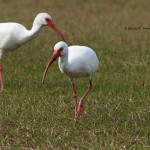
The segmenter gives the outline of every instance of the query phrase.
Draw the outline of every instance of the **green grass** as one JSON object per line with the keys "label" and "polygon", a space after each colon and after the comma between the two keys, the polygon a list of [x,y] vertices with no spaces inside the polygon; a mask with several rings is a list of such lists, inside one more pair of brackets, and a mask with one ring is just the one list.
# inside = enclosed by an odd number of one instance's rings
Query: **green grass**
{"label": "green grass", "polygon": [[[69,45],[75,44],[86,45],[95,50],[101,62],[99,69],[93,76],[93,82],[94,88],[87,98],[85,105],[86,111],[79,119],[76,125],[71,122],[74,114],[72,91],[67,77],[59,71],[57,63],[55,62],[48,73],[45,84],[41,84],[42,75],[46,64],[53,51],[53,46],[60,40],[55,33],[47,28],[43,28],[38,38],[30,42],[12,53],[5,53],[3,57],[3,66],[5,85],[5,91],[0,94],[0,149],[30,149],[56,149],[60,150],[65,149],[84,149],[96,150],[101,149],[150,149],[150,53],[150,30],[125,30],[124,27],[150,27],[149,14],[149,1],[123,1],[115,0],[111,1],[97,0],[65,0],[61,2],[57,0],[43,1],[37,0],[36,2],[28,0],[15,0],[11,2],[7,0],[2,0],[0,7],[0,22],[15,21],[24,24],[27,28],[31,28],[33,20],[37,13],[44,11],[52,15],[54,21],[63,32]],[[86,90],[88,82],[86,79],[78,79],[76,83],[79,99]]]}

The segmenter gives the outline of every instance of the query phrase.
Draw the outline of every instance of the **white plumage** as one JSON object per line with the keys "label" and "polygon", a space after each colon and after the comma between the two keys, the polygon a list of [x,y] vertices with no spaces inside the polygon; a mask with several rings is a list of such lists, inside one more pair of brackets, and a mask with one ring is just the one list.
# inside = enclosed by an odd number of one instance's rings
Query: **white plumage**
{"label": "white plumage", "polygon": [[[77,46],[79,45],[73,46],[68,46],[65,42],[61,41],[62,42],[58,42],[54,47],[54,52],[48,63],[43,76],[42,82],[44,82],[46,74],[50,66],[53,62],[55,60],[58,58],[59,58],[58,64],[61,71],[62,72],[66,74],[70,79],[71,80],[72,88],[74,96],[75,114],[74,121],[76,122],[77,119],[80,114],[80,112],[83,107],[83,102],[88,93],[90,92],[92,88],[92,84],[91,77],[93,73],[97,71],[99,63],[99,61],[95,53],[91,48],[84,46]],[[82,97],[79,102],[78,108],[77,105],[77,93],[75,87],[75,78],[79,78],[77,77],[88,77],[89,79],[89,85],[88,89]]]}
{"label": "white plumage", "polygon": [[64,56],[64,59],[63,57],[59,57],[59,67],[61,71],[65,73],[71,78],[91,76],[97,69],[98,67],[98,61],[97,57],[95,53],[91,48],[84,46],[69,46],[68,49],[68,59],[67,61],[67,57]]}

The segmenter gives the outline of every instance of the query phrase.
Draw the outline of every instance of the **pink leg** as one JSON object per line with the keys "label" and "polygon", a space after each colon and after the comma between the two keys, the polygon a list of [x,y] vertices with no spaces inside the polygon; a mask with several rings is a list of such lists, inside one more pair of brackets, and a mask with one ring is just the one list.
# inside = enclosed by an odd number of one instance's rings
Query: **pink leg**
{"label": "pink leg", "polygon": [[77,111],[77,113],[76,120],[78,118],[81,112],[81,110],[82,110],[84,105],[84,101],[86,97],[92,89],[92,82],[93,81],[89,80],[88,90],[87,90],[80,100],[79,103]]}
{"label": "pink leg", "polygon": [[2,59],[0,59],[0,78],[1,90],[2,92],[4,89],[4,85],[2,75]]}
{"label": "pink leg", "polygon": [[75,113],[75,117],[76,119],[77,111],[77,93],[75,88],[75,84],[74,83],[70,83],[72,84],[72,88],[74,99],[74,103]]}

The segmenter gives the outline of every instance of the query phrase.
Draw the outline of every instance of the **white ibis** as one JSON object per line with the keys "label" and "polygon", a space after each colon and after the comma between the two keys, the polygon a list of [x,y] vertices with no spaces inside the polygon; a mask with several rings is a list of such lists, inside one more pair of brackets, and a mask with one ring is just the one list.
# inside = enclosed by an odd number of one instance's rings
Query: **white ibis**
{"label": "white ibis", "polygon": [[53,24],[52,18],[49,14],[45,13],[39,13],[36,17],[33,23],[32,29],[31,30],[27,30],[23,25],[16,23],[12,22],[4,23],[0,23],[0,78],[1,90],[5,89],[4,88],[4,85],[2,75],[2,54],[6,51],[10,51],[16,49],[27,42],[35,38],[38,34],[40,30],[43,26],[48,26],[58,33],[62,39],[63,41],[64,39],[64,37],[60,30],[58,29],[54,23]]}
{"label": "white ibis", "polygon": [[[44,82],[46,74],[51,64],[58,58],[59,58],[58,64],[61,72],[66,74],[70,79],[73,93],[74,99],[74,105],[75,111],[74,122],[76,122],[76,121],[79,116],[82,109],[83,109],[84,101],[86,97],[91,90],[92,88],[92,84],[91,77],[94,72],[98,69],[99,61],[95,53],[91,48],[84,46],[77,46],[79,45],[73,46],[68,46],[65,42],[61,41],[54,46],[54,52],[47,65],[43,76],[42,82]],[[77,93],[75,87],[75,78],[79,78],[77,77],[85,77],[89,78],[89,83],[88,88],[84,95],[81,98],[77,107]]]}

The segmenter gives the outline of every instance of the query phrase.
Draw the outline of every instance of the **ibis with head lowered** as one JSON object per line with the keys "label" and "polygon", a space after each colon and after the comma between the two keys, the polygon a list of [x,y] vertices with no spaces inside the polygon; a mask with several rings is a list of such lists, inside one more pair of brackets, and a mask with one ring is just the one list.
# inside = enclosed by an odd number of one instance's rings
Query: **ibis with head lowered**
{"label": "ibis with head lowered", "polygon": [[[84,46],[77,46],[79,45],[71,46],[68,47],[68,46],[65,42],[61,41],[54,46],[54,52],[48,63],[46,67],[43,75],[42,82],[44,82],[46,74],[49,68],[54,61],[58,58],[59,58],[58,62],[60,70],[67,75],[70,79],[73,93],[74,99],[74,107],[75,111],[74,122],[76,122],[83,109],[85,99],[89,92],[91,91],[92,87],[92,82],[91,78],[94,72],[95,73],[97,70],[99,65],[99,61],[96,54],[91,48]],[[89,81],[88,88],[87,90],[81,98],[78,105],[77,104],[77,92],[75,86],[75,78],[79,78],[80,77],[87,77]]]}

